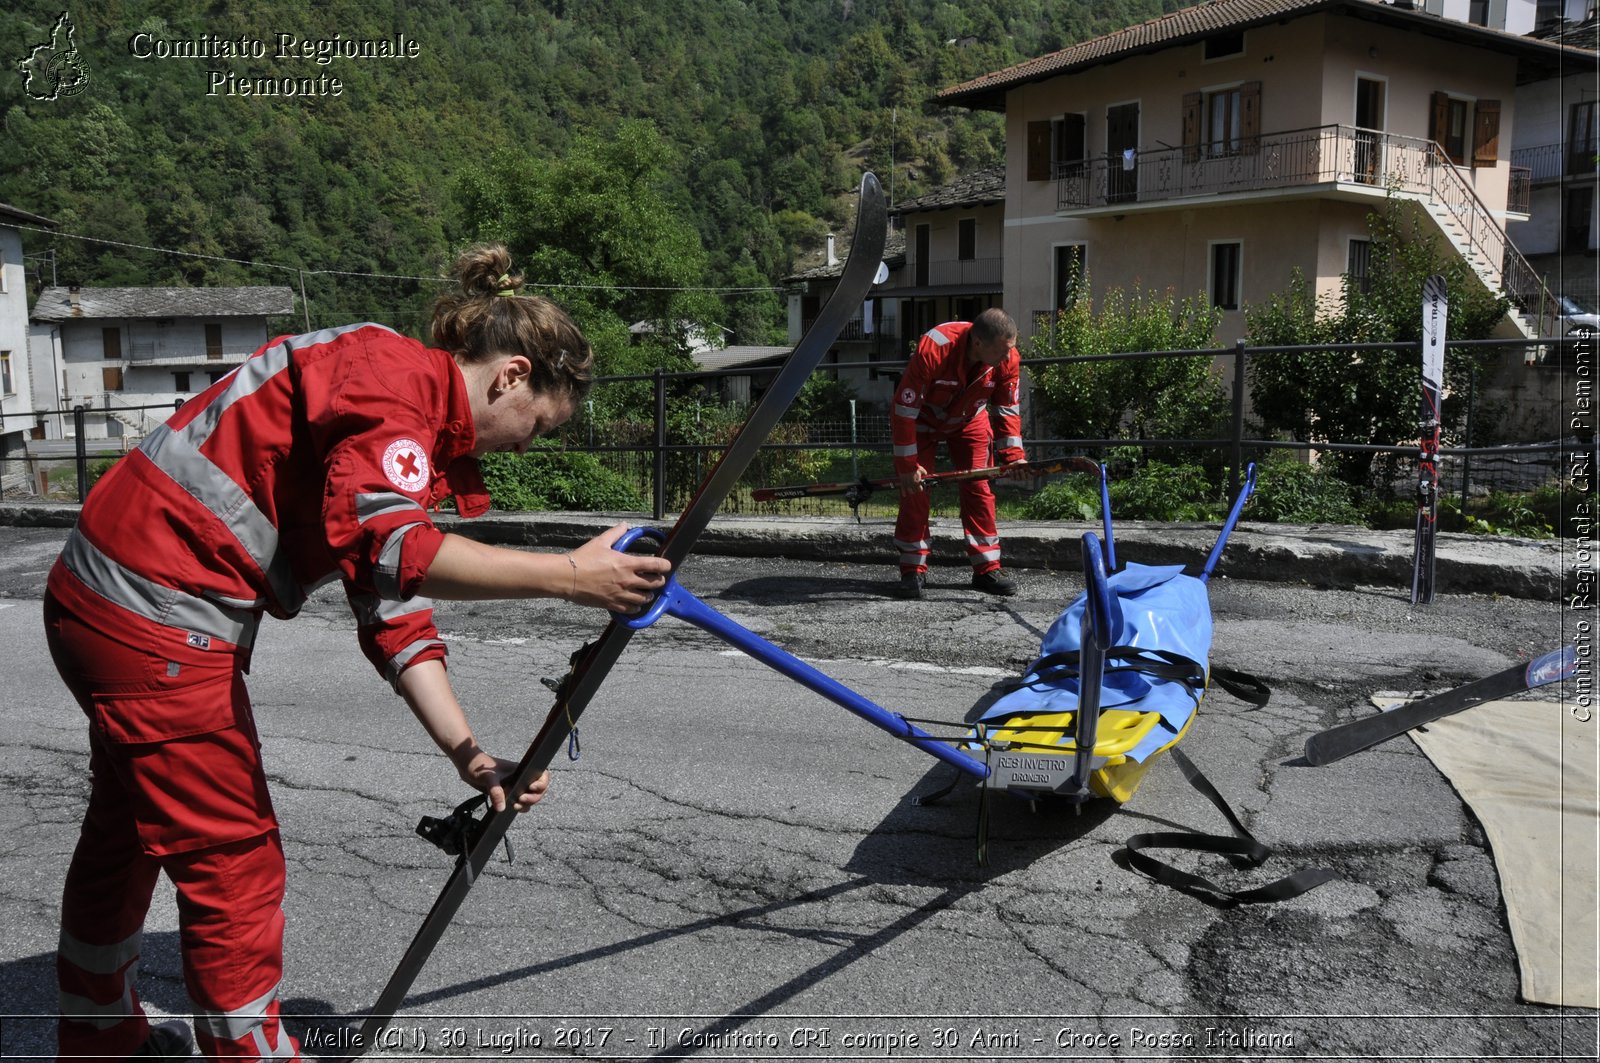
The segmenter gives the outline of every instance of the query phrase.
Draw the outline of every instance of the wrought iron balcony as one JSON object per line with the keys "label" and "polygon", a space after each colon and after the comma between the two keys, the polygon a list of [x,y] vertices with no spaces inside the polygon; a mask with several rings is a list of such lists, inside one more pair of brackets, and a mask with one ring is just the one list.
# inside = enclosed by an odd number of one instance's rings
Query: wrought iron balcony
{"label": "wrought iron balcony", "polygon": [[1503,291],[1543,336],[1554,326],[1551,296],[1508,238],[1495,212],[1484,203],[1473,182],[1432,141],[1347,126],[1329,125],[1245,138],[1228,145],[1202,144],[1057,165],[1057,212],[1067,216],[1173,201],[1323,185],[1366,185],[1421,201],[1461,245],[1491,289]]}
{"label": "wrought iron balcony", "polygon": [[1513,166],[1528,169],[1532,183],[1536,185],[1587,177],[1593,180],[1597,172],[1596,146],[1593,142],[1573,144],[1563,142],[1527,148],[1515,149],[1512,153]]}

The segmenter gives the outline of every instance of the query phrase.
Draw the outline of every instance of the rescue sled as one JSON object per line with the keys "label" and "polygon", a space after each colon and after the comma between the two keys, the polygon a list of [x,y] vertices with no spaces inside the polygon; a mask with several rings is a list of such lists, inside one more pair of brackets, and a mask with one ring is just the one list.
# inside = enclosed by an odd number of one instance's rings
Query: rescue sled
{"label": "rescue sled", "polygon": [[[1181,566],[1116,566],[1105,469],[1101,466],[1104,542],[1091,533],[1082,538],[1086,591],[1051,627],[1035,665],[979,722],[957,725],[965,734],[940,739],[917,725],[952,726],[912,719],[878,705],[714,610],[671,578],[642,614],[615,617],[620,624],[639,631],[668,614],[698,627],[988,787],[1009,790],[1031,798],[1046,794],[1078,801],[1101,795],[1122,803],[1131,796],[1154,758],[1177,743],[1187,731],[1207,687],[1211,621],[1205,585],[1255,483],[1253,465],[1199,577],[1185,575]],[[642,538],[665,540],[657,529],[634,528],[613,546],[624,551]]]}
{"label": "rescue sled", "polygon": [[1123,804],[1134,794],[1154,760],[1180,742],[1191,727],[1212,677],[1208,662],[1213,627],[1206,584],[1254,486],[1255,466],[1251,465],[1217,540],[1198,576],[1186,575],[1183,566],[1116,565],[1109,495],[1102,466],[1103,544],[1091,533],[1081,542],[1086,591],[1055,621],[1042,641],[1040,657],[975,722],[968,748],[988,753],[990,770],[984,785],[1032,797],[1046,794],[1078,801],[1100,796]]}

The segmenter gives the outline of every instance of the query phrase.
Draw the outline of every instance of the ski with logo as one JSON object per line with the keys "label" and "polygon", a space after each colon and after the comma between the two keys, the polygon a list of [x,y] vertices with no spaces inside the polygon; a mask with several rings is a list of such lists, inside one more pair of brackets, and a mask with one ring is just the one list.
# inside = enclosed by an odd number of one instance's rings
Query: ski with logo
{"label": "ski with logo", "polygon": [[[883,192],[876,177],[868,172],[861,182],[855,234],[837,287],[811,327],[791,353],[773,383],[669,533],[659,553],[677,570],[789,405],[869,293],[879,269],[886,236],[887,214]],[[458,857],[456,867],[390,979],[354,1037],[342,1042],[355,1058],[372,1048],[379,1033],[389,1024],[417,976],[516,815],[509,799],[505,812],[490,811],[481,795],[464,803],[446,818],[425,817],[417,832]],[[547,768],[561,748],[576,736],[576,723],[626,646],[634,630],[613,618],[599,638],[574,653],[570,672],[556,687],[556,702],[506,788],[509,794],[521,793]],[[484,808],[482,819],[473,814]]]}
{"label": "ski with logo", "polygon": [[1576,674],[1577,657],[1575,648],[1569,645],[1541,656],[1526,664],[1519,664],[1463,686],[1341,725],[1316,734],[1307,741],[1305,755],[1307,762],[1315,766],[1329,764],[1393,738],[1407,731],[1487,701],[1506,697],[1568,678]]}
{"label": "ski with logo", "polygon": [[1420,446],[1413,578],[1411,604],[1431,604],[1435,595],[1436,539],[1439,494],[1438,475],[1438,455],[1441,427],[1440,413],[1447,317],[1447,295],[1444,276],[1432,275],[1425,280],[1423,287],[1422,325],[1422,391],[1419,424]]}

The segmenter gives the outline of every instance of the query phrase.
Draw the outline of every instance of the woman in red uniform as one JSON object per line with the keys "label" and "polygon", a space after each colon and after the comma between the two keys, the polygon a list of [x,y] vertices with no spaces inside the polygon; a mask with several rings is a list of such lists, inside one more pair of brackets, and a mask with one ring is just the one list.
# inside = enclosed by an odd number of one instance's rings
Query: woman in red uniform
{"label": "woman in red uniform", "polygon": [[356,618],[360,645],[469,785],[487,793],[495,808],[529,809],[548,788],[547,775],[516,795],[501,786],[516,764],[481,749],[452,691],[428,600],[552,597],[615,611],[632,611],[664,583],[668,562],[611,550],[621,525],[563,556],[497,548],[438,530],[428,513],[450,495],[462,516],[480,516],[489,502],[476,459],[492,451],[522,452],[535,437],[567,421],[592,384],[592,353],[572,321],[549,300],[521,296],[504,247],[468,251],[456,264],[462,290],[434,305],[431,348],[371,323],[275,339],[180,410],[98,482],[49,578],[44,616],[56,667],[89,718],[92,786],[83,828],[65,883],[57,967],[61,996],[60,1055],[117,1059],[190,1050],[182,1024],[149,1027],[134,987],[142,927],[159,871],[177,887],[185,980],[195,1010],[198,1046],[206,1056],[296,1059],[299,1046],[278,1023],[285,866],[244,678],[260,616],[293,617],[316,587],[339,579]]}

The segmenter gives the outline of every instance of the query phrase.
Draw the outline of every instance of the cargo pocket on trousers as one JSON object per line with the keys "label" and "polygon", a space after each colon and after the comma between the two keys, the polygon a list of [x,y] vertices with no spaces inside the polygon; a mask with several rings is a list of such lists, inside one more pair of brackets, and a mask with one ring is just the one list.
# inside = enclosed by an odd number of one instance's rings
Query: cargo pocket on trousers
{"label": "cargo pocket on trousers", "polygon": [[253,733],[247,714],[241,719],[242,703],[234,696],[235,678],[230,671],[214,678],[161,690],[93,695],[94,726],[107,741],[119,744],[152,743],[204,734],[239,725]]}

